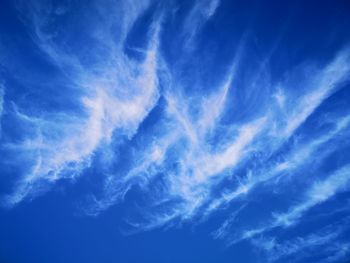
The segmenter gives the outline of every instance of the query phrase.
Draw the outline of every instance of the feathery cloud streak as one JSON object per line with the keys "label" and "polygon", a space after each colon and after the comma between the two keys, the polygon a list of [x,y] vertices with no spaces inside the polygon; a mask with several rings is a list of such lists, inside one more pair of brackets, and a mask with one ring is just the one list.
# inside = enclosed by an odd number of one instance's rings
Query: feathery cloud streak
{"label": "feathery cloud streak", "polygon": [[[228,3],[217,0],[196,1],[187,6],[174,2],[161,4],[154,1],[119,1],[105,0],[102,5],[91,0],[85,9],[72,2],[42,4],[38,1],[31,2],[19,1],[16,6],[30,43],[40,63],[16,78],[18,94],[13,95],[6,82],[6,113],[1,120],[2,128],[1,149],[9,158],[0,165],[10,165],[14,175],[12,186],[2,197],[5,205],[11,207],[45,193],[59,182],[79,184],[81,180],[91,177],[95,185],[78,200],[79,208],[87,214],[96,216],[108,209],[118,209],[116,205],[130,202],[136,205],[129,209],[135,217],[127,215],[127,221],[133,230],[149,230],[157,227],[208,222],[221,213],[227,213],[218,229],[212,233],[213,238],[227,240],[231,244],[244,240],[253,240],[274,230],[288,230],[307,217],[308,211],[348,190],[349,170],[344,153],[348,146],[350,110],[345,101],[350,77],[350,51],[345,45],[322,60],[306,59],[278,73],[271,64],[273,56],[283,42],[282,34],[265,55],[255,57],[251,44],[254,37],[250,30],[224,37],[216,32]],[[245,223],[239,231],[234,229],[252,209],[250,203],[260,196],[273,199],[276,194],[285,202],[283,211],[266,206],[269,221],[265,224],[264,218],[253,224]],[[296,196],[297,204],[283,198],[294,189],[285,185],[289,183],[306,190],[304,197]],[[317,238],[311,235],[285,243],[290,247],[311,243]],[[209,41],[212,35],[231,43],[233,47],[221,49],[216,41]],[[295,250],[276,245],[278,257]],[[0,116],[2,115],[4,92],[0,88]],[[325,179],[323,169],[329,163],[328,171],[336,171]],[[39,82],[34,73],[46,81]],[[321,234],[320,241],[329,236]],[[168,34],[175,29],[176,34]]]}

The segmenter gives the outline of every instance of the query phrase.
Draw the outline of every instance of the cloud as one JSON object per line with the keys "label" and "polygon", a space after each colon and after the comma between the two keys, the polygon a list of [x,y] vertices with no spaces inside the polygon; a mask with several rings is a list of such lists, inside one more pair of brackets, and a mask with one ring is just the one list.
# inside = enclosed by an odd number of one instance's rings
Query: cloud
{"label": "cloud", "polygon": [[337,90],[344,82],[349,80],[350,66],[348,62],[350,57],[350,53],[348,49],[345,49],[337,55],[337,57],[323,69],[319,72],[309,85],[317,87],[309,93],[300,100],[296,107],[296,111],[291,111],[291,117],[288,119],[287,124],[282,134],[286,137],[289,137],[318,107],[321,103]]}
{"label": "cloud", "polygon": [[197,35],[205,24],[215,13],[220,5],[221,1],[219,0],[205,0],[203,1],[196,1],[192,9],[186,18],[184,22],[183,29],[182,33],[185,40],[184,45],[185,49],[190,50],[195,49],[195,39]]}
{"label": "cloud", "polygon": [[288,228],[298,223],[304,214],[314,207],[327,201],[339,193],[347,190],[349,186],[350,176],[350,165],[345,165],[323,180],[315,182],[311,185],[304,195],[303,199],[298,203],[290,207],[287,212],[277,213],[273,213],[273,220],[260,227],[243,231],[237,238],[237,236],[229,238],[228,244],[232,245],[243,240],[249,240],[263,234],[276,228]]}
{"label": "cloud", "polygon": [[325,261],[326,262],[339,262],[339,260],[341,260],[345,259],[349,256],[350,252],[350,243],[348,242],[335,242],[335,244],[329,248],[328,247],[327,252],[332,256],[328,256]]}
{"label": "cloud", "polygon": [[[159,57],[158,52],[158,38],[160,27],[159,21],[155,21],[150,28],[149,46],[143,61],[138,64],[129,60],[119,51],[115,51],[114,55],[121,58],[113,69],[102,67],[103,71],[97,76],[89,72],[78,72],[73,83],[81,90],[81,95],[75,99],[79,102],[83,114],[70,117],[63,114],[51,114],[41,113],[42,117],[33,117],[24,113],[15,112],[17,118],[26,120],[36,131],[35,137],[28,138],[21,143],[12,144],[10,148],[20,150],[26,148],[34,160],[31,171],[18,182],[14,193],[6,197],[6,205],[13,206],[29,195],[33,196],[42,191],[42,185],[50,185],[59,179],[68,178],[73,179],[81,174],[82,170],[90,165],[91,158],[101,145],[109,145],[115,132],[118,131],[119,136],[124,136],[129,139],[133,137],[139,126],[157,103],[159,96],[159,86],[157,73]],[[39,36],[40,41],[45,41],[50,48],[49,52],[55,46],[47,42],[43,37]],[[65,53],[65,57],[75,57]],[[75,65],[74,61],[65,62]],[[101,57],[101,66],[105,59]]]}
{"label": "cloud", "polygon": [[[306,86],[317,85],[315,89],[298,99],[298,103],[293,103],[287,106],[285,105],[289,100],[279,87],[273,98],[277,99],[278,108],[283,109],[284,113],[277,109],[272,115],[267,115],[266,125],[270,126],[266,133],[260,136],[260,146],[258,143],[253,150],[257,151],[261,149],[264,152],[269,156],[278,151],[295,132],[331,93],[335,92],[349,77],[349,66],[347,62],[349,55],[348,49],[337,55],[335,59],[317,73],[309,83],[305,83]],[[330,141],[333,137],[347,128],[349,123],[349,117],[344,117],[339,120],[335,120],[336,124],[334,129],[326,134],[322,135],[309,143],[299,146],[285,157],[283,161],[278,161],[267,165],[260,170],[256,168],[253,172],[255,175],[244,178],[234,191],[224,192],[221,197],[213,200],[208,208],[207,213],[213,211],[222,205],[230,202],[241,196],[246,194],[257,186],[276,178],[284,172],[291,172],[301,167],[309,162],[315,162],[315,159],[309,157],[323,145]],[[319,154],[319,160],[326,156],[332,148],[329,149]]]}
{"label": "cloud", "polygon": [[287,227],[297,222],[300,217],[307,211],[313,207],[327,201],[339,192],[343,191],[347,189],[350,178],[350,166],[345,166],[334,173],[323,181],[315,182],[309,190],[307,191],[304,202],[301,203],[289,209],[289,211],[285,213],[278,214],[274,214],[275,219],[277,225]]}
{"label": "cloud", "polygon": [[[313,256],[317,249],[317,256],[325,255],[325,262],[336,262],[346,256],[349,252],[349,246],[347,242],[341,241],[341,236],[348,228],[347,224],[349,218],[345,218],[334,223],[328,225],[313,233],[304,236],[300,236],[286,240],[280,241],[275,238],[265,237],[256,238],[252,240],[253,245],[261,249],[267,253],[269,261],[273,262],[283,258],[286,260],[291,257],[296,261],[302,258],[309,258]],[[326,257],[331,254],[332,256]]]}
{"label": "cloud", "polygon": [[[128,35],[136,22],[151,5],[151,1],[146,0],[142,1],[122,1],[106,0],[103,5],[99,4],[94,1],[90,2],[85,10],[81,10],[81,7],[74,6],[74,3],[64,3],[58,4],[50,0],[44,4],[39,1],[16,1],[16,7],[25,26],[29,29],[28,32],[37,46],[50,61],[67,77],[74,83],[81,84],[87,77],[87,72],[90,74],[99,73],[98,79],[103,73],[105,77],[110,77],[106,70],[110,72],[112,67],[123,69],[124,63],[119,63],[120,60],[125,60],[124,55],[121,51]],[[84,46],[76,47],[74,41],[76,33],[79,33],[81,38],[85,40]],[[65,21],[72,24],[70,30],[60,30],[68,25],[63,23],[60,10],[64,9],[66,14]],[[90,63],[86,63],[85,58],[85,45],[94,49],[90,54]],[[80,17],[76,15],[86,16],[90,18],[79,21]]]}
{"label": "cloud", "polygon": [[[162,132],[155,143],[151,143],[150,147],[142,150],[137,158],[140,162],[136,164],[122,180],[118,179],[111,180],[115,183],[108,183],[108,189],[102,200],[96,200],[89,210],[90,215],[107,208],[118,201],[120,197],[124,196],[120,190],[125,185],[129,185],[129,181],[135,181],[135,177],[139,177],[138,184],[146,182],[161,172],[165,172],[166,189],[161,190],[164,194],[161,199],[167,200],[176,199],[180,201],[173,207],[169,207],[169,211],[162,211],[163,216],[151,215],[161,226],[168,220],[179,217],[190,218],[209,196],[211,185],[211,178],[220,175],[224,172],[234,168],[243,158],[249,154],[249,146],[256,136],[263,129],[264,117],[235,129],[236,134],[232,140],[226,140],[222,143],[214,146],[213,150],[209,149],[213,146],[207,143],[207,138],[211,135],[225,108],[225,103],[231,80],[230,76],[220,89],[219,93],[200,100],[198,108],[199,112],[197,117],[190,114],[194,108],[187,103],[182,96],[169,93],[165,95],[166,103],[166,119],[164,125],[158,127]],[[215,111],[208,112],[206,105],[215,105]],[[155,227],[158,223],[152,222],[150,224]],[[175,149],[171,155],[168,151]],[[175,168],[169,168],[175,164]]]}
{"label": "cloud", "polygon": [[[336,59],[318,72],[310,82],[305,84],[316,83],[322,83],[320,87],[302,97],[297,107],[290,107],[290,98],[279,89],[279,97],[283,97],[283,103],[277,102],[280,111],[263,113],[257,118],[247,123],[222,125],[222,118],[227,112],[226,104],[229,99],[230,89],[236,74],[237,58],[221,85],[216,88],[216,92],[207,96],[186,98],[181,92],[175,92],[168,90],[163,94],[166,104],[164,111],[166,115],[158,120],[157,129],[158,133],[148,139],[143,139],[145,144],[134,157],[137,161],[125,175],[112,174],[106,179],[104,193],[99,197],[92,196],[93,203],[86,210],[88,214],[96,215],[113,205],[123,200],[126,194],[134,185],[138,185],[145,196],[150,196],[151,182],[156,178],[160,178],[164,183],[153,191],[152,195],[157,197],[155,202],[151,201],[139,210],[147,220],[143,223],[129,221],[131,225],[141,229],[149,229],[166,225],[176,221],[189,221],[200,214],[208,216],[219,208],[234,201],[239,197],[246,195],[259,185],[263,185],[280,177],[286,173],[294,173],[311,162],[316,163],[314,159],[309,157],[318,152],[318,163],[336,149],[330,146],[325,150],[319,151],[323,146],[348,128],[350,117],[344,117],[330,121],[332,128],[318,137],[294,147],[274,161],[269,160],[266,164],[251,171],[244,178],[237,178],[238,183],[233,191],[225,189],[214,196],[212,190],[223,181],[234,176],[234,171],[259,150],[268,156],[279,150],[294,132],[321,103],[327,97],[315,95],[325,90],[331,89],[336,90],[339,84],[346,79],[347,70],[339,64],[339,56],[344,58],[346,53],[341,53]],[[339,67],[341,72],[334,76],[330,73],[330,67],[337,71]],[[172,80],[168,78],[168,86],[176,85]],[[273,133],[273,128],[283,131],[277,134]],[[294,124],[292,129],[288,128],[291,120]],[[279,115],[281,110],[290,112]],[[308,98],[317,97],[322,99],[315,100]],[[312,105],[307,112],[303,109]],[[219,130],[221,137],[215,137]],[[248,234],[253,236],[260,231]],[[284,119],[287,115],[291,119]],[[288,133],[282,132],[289,129]]]}
{"label": "cloud", "polygon": [[[115,1],[106,0],[103,5],[93,1],[81,10],[72,3],[62,4],[19,1],[18,10],[40,58],[53,67],[58,77],[46,85],[61,91],[60,104],[56,107],[51,94],[32,101],[34,87],[27,87],[24,79],[22,84],[26,89],[21,96],[13,95],[12,110],[6,108],[6,117],[18,125],[20,136],[5,130],[7,140],[0,149],[17,158],[19,178],[11,193],[5,197],[6,205],[11,206],[34,198],[62,180],[76,183],[81,176],[93,175],[97,182],[92,189],[84,193],[79,208],[88,215],[95,216],[123,201],[128,201],[127,222],[134,231],[142,231],[175,225],[203,223],[217,212],[223,212],[222,224],[211,234],[214,239],[226,240],[231,244],[244,240],[259,241],[266,251],[274,251],[274,258],[295,254],[302,248],[324,246],[327,241],[339,237],[326,231],[282,243],[277,236],[269,237],[272,230],[285,230],[299,223],[311,209],[326,202],[348,187],[350,169],[347,165],[325,178],[320,168],[325,160],[347,145],[350,120],[347,110],[339,109],[332,104],[332,96],[336,96],[350,77],[350,49],[344,49],[303,79],[311,62],[285,70],[286,77],[272,76],[274,72],[269,67],[273,53],[282,42],[280,36],[263,61],[258,61],[254,69],[254,58],[249,49],[249,35],[246,31],[233,52],[233,60],[224,73],[220,64],[208,65],[189,53],[198,47],[203,47],[198,37],[206,24],[216,18],[221,2],[217,0],[195,1],[188,12],[172,13],[183,19],[175,35],[163,34],[164,28],[178,19],[169,20],[164,9],[169,6],[149,1]],[[249,222],[240,222],[250,208],[247,204],[259,190],[277,194],[286,190],[286,182],[302,181],[297,176],[310,172],[310,180],[300,184],[307,189],[289,208],[276,211],[267,223],[261,222],[248,229]],[[219,80],[197,81],[197,76],[210,70]],[[168,38],[184,45],[169,52]],[[197,69],[189,70],[185,61],[190,61]],[[169,54],[175,52],[180,48],[174,63]],[[136,48],[132,44],[134,38],[142,42]],[[0,91],[0,116],[3,95]],[[30,82],[38,83],[34,76]],[[197,50],[205,54],[208,50]]]}
{"label": "cloud", "polygon": [[210,0],[212,1],[207,1],[210,3],[205,3],[203,6],[202,10],[202,14],[207,18],[208,18],[212,17],[215,13],[220,4],[220,0]]}
{"label": "cloud", "polygon": [[318,161],[308,157],[314,155],[320,148],[342,132],[347,129],[350,123],[350,117],[348,116],[335,121],[335,127],[328,132],[307,143],[301,145],[290,151],[283,159],[269,165],[267,165],[260,170],[256,169],[252,172],[248,173],[246,178],[242,179],[237,187],[232,191],[223,192],[221,196],[213,200],[207,209],[207,213],[211,213],[223,205],[231,202],[242,196],[246,195],[255,188],[269,182],[279,178],[286,173],[292,173],[304,167],[311,162],[315,164],[321,162],[328,154],[334,150],[334,148],[330,147],[326,150],[318,153]]}
{"label": "cloud", "polygon": [[240,207],[230,215],[218,229],[213,232],[212,233],[213,238],[216,239],[221,239],[226,238],[229,234],[230,229],[235,221],[236,221],[239,214],[246,206],[247,205],[243,205]]}

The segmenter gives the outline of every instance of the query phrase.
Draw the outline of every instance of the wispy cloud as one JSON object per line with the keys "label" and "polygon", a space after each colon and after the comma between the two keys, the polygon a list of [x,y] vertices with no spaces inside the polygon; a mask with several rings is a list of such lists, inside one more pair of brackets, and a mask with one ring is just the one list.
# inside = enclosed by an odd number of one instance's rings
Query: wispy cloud
{"label": "wispy cloud", "polygon": [[[176,10],[170,22],[166,8],[179,4],[174,2],[161,4],[151,1],[119,1],[107,0],[102,4],[92,1],[82,10],[73,3],[51,3],[45,5],[37,1],[18,1],[17,8],[38,57],[51,66],[60,81],[46,84],[60,91],[59,106],[52,102],[55,96],[45,94],[36,101],[45,101],[45,105],[31,101],[36,87],[28,87],[18,78],[19,85],[27,87],[20,96],[14,92],[10,100],[6,89],[6,120],[17,125],[20,135],[3,129],[6,139],[1,145],[2,151],[19,157],[18,180],[5,198],[6,205],[12,206],[41,194],[60,180],[76,181],[92,167],[100,187],[84,194],[80,207],[86,214],[94,216],[129,198],[130,190],[136,191],[141,202],[135,201],[134,209],[142,215],[127,220],[131,227],[141,231],[190,222],[204,222],[218,211],[224,211],[230,215],[223,218],[221,226],[211,234],[213,238],[227,240],[231,244],[244,240],[260,240],[267,251],[274,251],[274,258],[297,253],[300,248],[322,246],[339,236],[327,231],[282,243],[276,237],[268,238],[271,230],[286,230],[302,221],[310,210],[349,188],[350,167],[329,167],[334,173],[327,177],[320,170],[323,162],[348,145],[350,119],[348,110],[338,109],[332,100],[350,80],[350,49],[342,49],[326,62],[306,61],[284,72],[285,77],[273,76],[274,70],[268,68],[273,54],[282,42],[281,35],[263,60],[256,63],[257,68],[250,69],[254,55],[250,54],[248,42],[251,36],[247,30],[232,50],[232,61],[223,67],[227,57],[202,61],[191,53],[195,50],[209,56],[216,56],[207,50],[199,50],[203,45],[200,33],[223,11],[220,0],[197,1]],[[280,212],[275,212],[268,222],[260,222],[250,229],[247,222],[242,229],[233,230],[241,215],[251,208],[247,204],[252,196],[260,190],[272,193],[276,189],[281,192],[287,191],[286,182],[301,181],[299,174],[311,173],[308,181],[300,183],[306,190],[305,194],[295,197],[295,203]],[[175,21],[180,23],[171,27],[180,30],[173,34],[164,34],[164,28]],[[4,89],[0,87],[0,117],[3,111]],[[312,64],[319,64],[308,77],[303,77]],[[206,80],[202,70],[211,74]],[[38,83],[34,75],[31,83]],[[339,163],[346,163],[341,155]],[[176,54],[175,60],[169,53]]]}
{"label": "wispy cloud", "polygon": [[302,98],[295,108],[291,113],[291,115],[287,122],[287,124],[283,131],[282,136],[288,137],[315,111],[320,104],[339,88],[340,84],[344,82],[349,80],[350,66],[348,62],[350,57],[350,53],[348,49],[346,49],[338,54],[336,58],[321,71],[317,74],[315,78],[308,84],[315,87],[312,91]]}
{"label": "wispy cloud", "polygon": [[[10,147],[20,149],[30,142],[30,150],[34,157],[34,162],[31,172],[24,176],[17,186],[14,194],[7,197],[6,201],[8,205],[15,205],[28,195],[35,195],[42,184],[51,184],[57,180],[64,178],[75,178],[83,168],[89,165],[90,159],[98,147],[102,144],[109,144],[115,131],[131,139],[144,119],[156,104],[159,97],[157,69],[158,71],[158,38],[160,27],[159,22],[155,22],[150,31],[149,47],[145,54],[145,60],[139,64],[129,61],[118,51],[114,51],[116,56],[120,56],[120,60],[116,66],[116,70],[107,68],[98,77],[91,73],[77,72],[75,84],[84,91],[79,99],[83,113],[81,116],[68,117],[64,115],[54,114],[50,116],[51,120],[33,117],[17,111],[17,118],[24,117],[37,130],[35,138],[30,138],[22,143]],[[49,54],[53,57],[51,42],[38,35],[39,40],[50,46]],[[66,57],[74,58],[65,52]],[[75,65],[73,60],[67,63]],[[52,134],[60,134],[60,136],[52,136]],[[47,129],[52,129],[49,134]]]}
{"label": "wispy cloud", "polygon": [[[261,143],[255,146],[255,150],[262,148],[269,156],[279,149],[285,142],[306,119],[315,111],[322,101],[328,97],[330,92],[336,90],[342,82],[346,81],[349,77],[349,66],[346,62],[349,55],[347,50],[340,53],[336,59],[319,72],[310,83],[304,85],[312,85],[315,83],[319,84],[319,88],[306,95],[300,99],[300,103],[296,106],[291,107],[290,112],[285,112],[281,117],[280,115],[269,117],[266,122],[271,127],[266,134],[261,134]],[[345,117],[335,121],[335,128],[328,133],[324,134],[310,142],[299,146],[282,159],[284,161],[271,162],[260,169],[254,169],[254,176],[249,175],[241,181],[240,185],[233,191],[223,193],[222,197],[212,201],[211,205],[209,206],[208,211],[214,210],[223,204],[230,202],[239,197],[246,194],[260,184],[275,179],[284,172],[290,172],[299,168],[311,161],[315,162],[314,158],[308,158],[313,154],[322,146],[338,134],[348,128],[350,117]],[[285,111],[286,95],[279,89],[275,97],[279,107],[282,107]],[[319,160],[326,156],[329,151],[325,151],[319,154]],[[332,73],[334,71],[338,72],[336,74]]]}
{"label": "wispy cloud", "polygon": [[218,8],[220,4],[221,0],[206,0],[202,1],[195,1],[194,5],[192,9],[186,18],[184,24],[183,33],[185,41],[185,48],[191,50],[195,47],[194,44],[196,35],[198,34],[200,30],[210,18],[214,15]]}
{"label": "wispy cloud", "polygon": [[[232,125],[225,127],[228,137],[215,138],[215,143],[210,142],[220,124],[221,118],[226,111],[225,105],[227,101],[235,72],[232,66],[232,71],[228,72],[227,77],[222,86],[217,87],[218,93],[202,98],[192,98],[188,100],[180,93],[172,93],[168,91],[164,96],[166,103],[166,117],[157,128],[162,131],[156,143],[151,143],[149,147],[143,148],[137,158],[142,161],[136,163],[122,180],[117,176],[108,177],[105,193],[100,200],[94,198],[93,206],[88,209],[89,214],[97,214],[121,200],[133,184],[139,184],[147,196],[148,183],[157,175],[163,174],[162,179],[166,182],[159,191],[158,202],[149,205],[156,206],[173,200],[169,206],[161,205],[162,209],[149,215],[148,224],[131,223],[135,226],[146,229],[164,225],[176,219],[185,220],[190,220],[204,209],[206,216],[214,212],[218,207],[231,202],[242,195],[246,195],[259,185],[274,180],[286,172],[291,173],[316,160],[308,158],[336,136],[348,128],[350,119],[346,117],[332,121],[333,125],[332,129],[320,136],[291,150],[277,161],[273,161],[249,173],[246,178],[238,180],[239,184],[235,190],[221,192],[217,196],[212,195],[213,188],[221,182],[231,177],[236,167],[244,162],[256,152],[266,150],[268,155],[278,150],[285,141],[307,118],[303,109],[307,106],[309,94],[305,95],[297,109],[292,108],[291,120],[299,119],[298,124],[287,134],[281,133],[277,136],[271,132],[277,122],[281,130],[286,130],[289,122],[280,121],[280,116],[269,113],[248,123],[239,125]],[[333,77],[330,73],[327,77],[329,65],[319,72],[311,82],[318,82],[319,78],[327,79]],[[331,85],[337,86],[332,82],[344,80],[348,71],[344,71],[331,81]],[[308,111],[308,117],[322,102],[311,100],[312,110]],[[319,160],[326,157],[333,149],[329,148],[319,153]],[[330,88],[323,82],[321,90]],[[279,107],[283,107],[287,101],[282,104],[278,102]],[[331,62],[331,66],[337,63]]]}
{"label": "wispy cloud", "polygon": [[344,190],[348,188],[348,182],[350,179],[350,166],[345,166],[324,180],[323,181],[315,182],[310,189],[306,193],[305,201],[291,208],[290,208],[288,212],[274,215],[276,219],[276,224],[287,227],[298,221],[299,218],[307,211],[313,207],[326,201],[331,198],[339,192]]}
{"label": "wispy cloud", "polygon": [[313,257],[315,250],[318,250],[317,256],[321,256],[323,254],[330,254],[334,255],[327,258],[325,262],[335,262],[345,257],[349,252],[349,245],[345,242],[337,241],[347,228],[348,219],[328,225],[313,233],[303,236],[299,236],[295,238],[283,241],[280,241],[275,238],[265,237],[257,238],[252,240],[252,243],[267,253],[268,257],[271,262],[292,257],[295,262],[302,258]]}
{"label": "wispy cloud", "polygon": [[[316,163],[316,160],[310,159],[308,157],[313,155],[319,148],[343,131],[347,129],[350,123],[350,117],[345,117],[336,121],[334,129],[323,135],[311,141],[300,146],[293,150],[281,161],[274,163],[270,167],[264,168],[260,171],[258,171],[258,174],[253,176],[250,174],[234,192],[224,194],[222,199],[216,200],[212,207],[213,209],[223,202],[225,203],[229,202],[242,195],[242,194],[246,194],[251,190],[260,184],[265,183],[274,179],[286,172],[294,172],[299,169],[306,165],[310,162]],[[330,148],[318,154],[318,161],[322,160],[323,157],[327,156],[328,153],[334,149]]]}
{"label": "wispy cloud", "polygon": [[230,229],[231,229],[234,222],[236,221],[239,214],[246,206],[247,205],[243,205],[240,207],[229,216],[219,228],[212,233],[213,238],[216,239],[221,239],[225,238],[229,235]]}
{"label": "wispy cloud", "polygon": [[[260,151],[269,156],[280,148],[321,104],[325,100],[347,79],[349,71],[348,59],[349,55],[347,50],[340,52],[336,58],[323,68],[308,82],[303,84],[310,90],[306,95],[294,98],[284,92],[281,85],[276,94],[270,98],[276,101],[277,108],[272,107],[244,123],[221,124],[222,118],[227,112],[226,106],[237,75],[237,69],[240,64],[243,43],[237,51],[236,57],[221,84],[209,96],[188,98],[181,91],[182,86],[170,77],[164,84],[170,87],[179,87],[178,91],[166,88],[162,94],[159,87],[160,76],[158,70],[172,65],[158,66],[164,61],[159,51],[159,43],[161,28],[161,19],[155,17],[148,30],[148,49],[143,51],[144,57],[142,62],[133,61],[124,54],[123,44],[135,22],[150,3],[138,7],[129,2],[122,6],[130,11],[129,15],[122,15],[120,24],[121,36],[117,41],[112,41],[109,29],[114,17],[104,20],[106,31],[94,33],[94,39],[105,48],[107,56],[98,55],[96,60],[88,67],[81,58],[79,53],[71,54],[52,33],[45,32],[49,23],[48,16],[56,9],[34,4],[27,7],[29,12],[25,19],[30,19],[33,38],[39,48],[45,52],[59,68],[66,69],[70,66],[69,77],[79,90],[79,99],[84,115],[64,119],[52,115],[52,122],[37,118],[31,124],[37,127],[37,135],[17,147],[22,147],[30,142],[35,161],[31,171],[19,185],[15,195],[9,197],[8,202],[14,204],[18,203],[35,189],[36,182],[48,181],[53,182],[62,178],[74,178],[88,165],[92,156],[101,145],[110,145],[116,133],[130,139],[136,134],[139,126],[156,104],[161,95],[165,100],[165,116],[160,119],[162,134],[155,139],[146,139],[154,142],[140,149],[140,153],[135,155],[141,161],[133,162],[134,166],[121,175],[111,172],[106,177],[105,188],[101,200],[93,196],[94,204],[89,213],[95,214],[106,209],[123,198],[133,183],[147,185],[150,179],[165,171],[163,178],[165,182],[162,199],[167,200],[180,200],[175,207],[168,207],[169,211],[161,211],[170,219],[178,217],[190,220],[202,206],[208,205],[206,209],[207,215],[223,204],[231,203],[236,197],[246,194],[258,185],[276,177],[286,170],[293,170],[305,163],[309,159],[303,157],[312,153],[346,126],[345,124],[326,135],[293,151],[281,162],[275,162],[259,169],[245,179],[239,180],[240,184],[234,191],[221,193],[216,197],[212,195],[212,189],[219,183],[232,176],[234,169]],[[209,1],[205,4],[196,2],[185,23],[184,32],[195,32],[204,22],[212,17],[219,6],[221,1]],[[48,127],[56,129],[60,136],[50,138],[44,130]],[[298,103],[293,107],[292,99],[297,99]],[[30,115],[22,113],[28,119],[34,119]],[[175,215],[170,211],[177,211]]]}
{"label": "wispy cloud", "polygon": [[279,213],[273,213],[273,220],[270,222],[260,227],[244,231],[239,237],[230,238],[229,244],[233,244],[241,241],[247,239],[251,239],[262,234],[278,227],[288,228],[294,225],[299,222],[300,218],[308,211],[314,207],[323,203],[327,201],[333,197],[340,192],[347,190],[349,186],[350,176],[350,166],[346,165],[336,171],[324,180],[313,183],[304,195],[303,200],[289,208],[287,212]]}
{"label": "wispy cloud", "polygon": [[350,243],[348,242],[334,242],[336,243],[326,250],[327,252],[328,253],[332,255],[330,256],[328,256],[325,261],[328,262],[339,262],[339,260],[343,260],[347,258],[349,256],[350,252]]}

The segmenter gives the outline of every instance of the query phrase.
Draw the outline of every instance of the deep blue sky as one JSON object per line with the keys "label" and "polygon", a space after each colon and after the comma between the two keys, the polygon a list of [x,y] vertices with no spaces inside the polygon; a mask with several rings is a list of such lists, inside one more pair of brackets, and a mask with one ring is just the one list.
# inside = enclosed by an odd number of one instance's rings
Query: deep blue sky
{"label": "deep blue sky", "polygon": [[126,0],[50,1],[1,0],[0,5],[0,263],[71,263],[75,262],[162,263],[348,262],[350,258],[350,20],[350,1],[237,1],[215,0],[179,1]]}

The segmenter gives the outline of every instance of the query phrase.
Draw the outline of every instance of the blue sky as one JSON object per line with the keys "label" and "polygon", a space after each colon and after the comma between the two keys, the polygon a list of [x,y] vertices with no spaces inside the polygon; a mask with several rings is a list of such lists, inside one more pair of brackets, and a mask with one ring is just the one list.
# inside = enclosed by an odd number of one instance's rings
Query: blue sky
{"label": "blue sky", "polygon": [[175,1],[130,0],[46,1],[2,0],[0,7],[0,262],[12,263],[51,262],[189,263],[310,262],[348,262],[350,255],[350,34],[350,5],[348,1],[235,1],[217,0]]}

